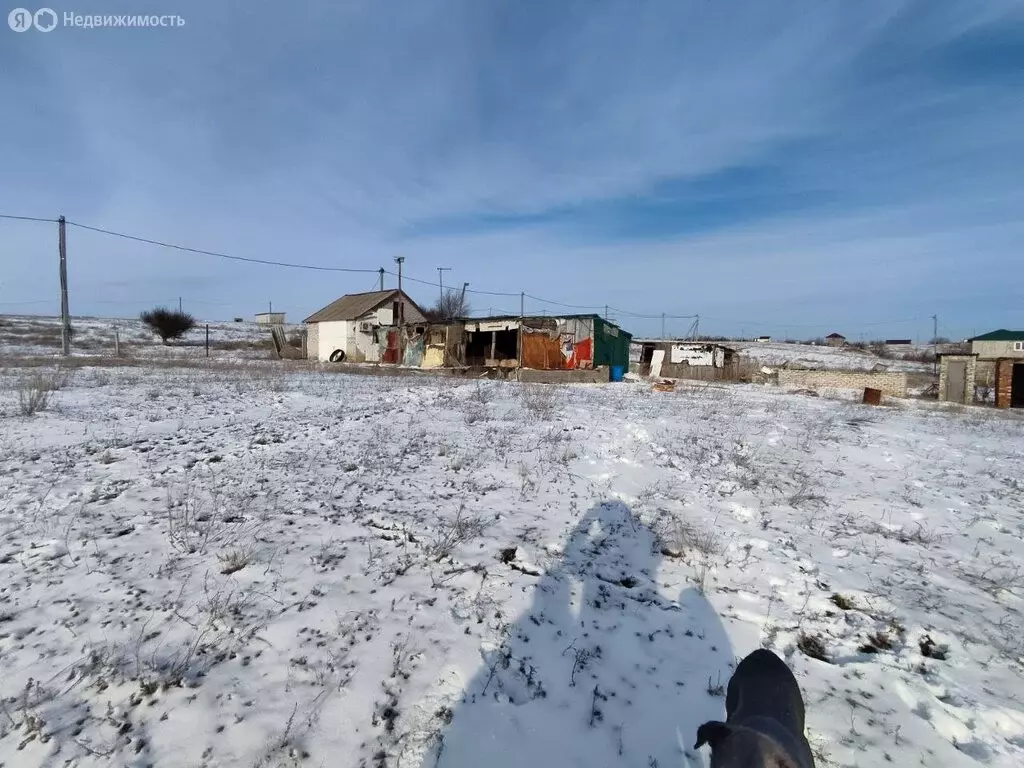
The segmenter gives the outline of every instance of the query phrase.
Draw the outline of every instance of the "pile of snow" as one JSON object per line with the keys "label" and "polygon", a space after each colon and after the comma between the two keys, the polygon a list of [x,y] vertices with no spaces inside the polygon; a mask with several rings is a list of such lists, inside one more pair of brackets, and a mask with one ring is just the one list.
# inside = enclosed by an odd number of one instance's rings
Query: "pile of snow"
{"label": "pile of snow", "polygon": [[784,394],[767,387],[684,387],[662,394],[640,384],[562,387],[301,373],[85,368],[34,418],[17,416],[17,370],[0,376],[0,696],[0,762],[7,765],[303,765],[442,766],[680,765],[700,722],[724,715],[724,689],[736,659],[763,644],[788,659],[806,693],[809,737],[820,765],[1014,766],[1024,764],[1024,664],[1021,419],[992,411],[909,406],[882,408]]}

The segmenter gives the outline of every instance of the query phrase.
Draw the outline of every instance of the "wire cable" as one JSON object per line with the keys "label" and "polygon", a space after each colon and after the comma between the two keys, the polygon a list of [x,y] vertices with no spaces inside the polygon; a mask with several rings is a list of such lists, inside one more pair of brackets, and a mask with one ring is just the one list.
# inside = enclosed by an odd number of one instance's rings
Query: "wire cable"
{"label": "wire cable", "polygon": [[[246,263],[327,272],[379,275],[381,269],[354,268],[316,265],[240,256],[204,249],[190,247],[93,226],[65,219],[67,225],[92,232],[173,250]],[[641,313],[633,312],[608,305],[580,305],[547,299],[524,292],[490,291],[466,287],[465,292],[472,295],[527,299],[548,306],[590,311],[605,309],[610,314],[622,317],[650,320],[697,320],[698,314]],[[823,329],[831,326],[823,323],[792,323],[777,321],[756,321],[704,316],[705,320],[735,324],[788,328]],[[0,219],[19,221],[58,223],[58,219],[50,217],[36,217],[0,213]],[[865,327],[872,327],[921,322],[921,317],[896,320],[876,321],[858,324]],[[440,281],[431,281],[403,274],[402,280],[431,287],[442,288]],[[1,302],[8,306],[50,303],[47,301]],[[385,274],[398,278],[397,272],[384,270]],[[139,302],[108,302],[99,303],[143,303]],[[216,302],[196,302],[212,304]]]}
{"label": "wire cable", "polygon": [[58,219],[23,216],[6,214],[0,214],[0,219],[28,221],[40,222],[57,223]]}
{"label": "wire cable", "polygon": [[82,229],[125,239],[180,251],[226,259],[235,261],[273,266],[333,272],[358,273],[378,273],[378,269],[366,269],[320,266],[245,257],[188,247],[91,226],[68,220],[66,224]]}

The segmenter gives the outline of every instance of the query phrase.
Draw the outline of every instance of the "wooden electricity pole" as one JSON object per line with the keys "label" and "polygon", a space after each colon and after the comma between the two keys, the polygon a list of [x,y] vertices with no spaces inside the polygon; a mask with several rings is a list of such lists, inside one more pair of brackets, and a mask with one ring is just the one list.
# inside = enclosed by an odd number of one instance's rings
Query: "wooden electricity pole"
{"label": "wooden electricity pole", "polygon": [[[398,268],[397,274],[398,280],[398,291],[402,292],[402,267],[405,257],[395,257]],[[404,301],[400,296],[399,303],[399,318],[393,318],[396,325],[402,325],[404,318]]]}
{"label": "wooden electricity pole", "polygon": [[443,271],[451,271],[451,268],[437,267],[437,270],[439,274],[439,285],[440,299],[442,303],[444,298],[443,289]]}
{"label": "wooden electricity pole", "polygon": [[62,349],[62,355],[66,357],[70,355],[71,331],[68,296],[66,250],[66,218],[62,215],[58,218],[59,232],[59,270],[61,289]]}

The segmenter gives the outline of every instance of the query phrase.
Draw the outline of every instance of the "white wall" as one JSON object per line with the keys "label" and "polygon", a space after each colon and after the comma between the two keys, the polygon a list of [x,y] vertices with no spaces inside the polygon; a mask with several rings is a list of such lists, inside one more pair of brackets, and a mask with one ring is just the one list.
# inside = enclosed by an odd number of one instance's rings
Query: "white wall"
{"label": "white wall", "polygon": [[382,345],[374,342],[374,336],[373,332],[365,333],[358,330],[358,320],[353,325],[353,334],[349,337],[350,356],[354,361],[379,362],[382,356]]}
{"label": "white wall", "polygon": [[[309,324],[309,344],[307,351],[309,358],[324,362],[328,361],[333,351],[339,349],[344,350],[347,361],[358,362],[380,362],[386,348],[386,328],[381,328],[380,343],[375,342],[374,333],[360,331],[360,324],[366,322],[374,326],[386,326],[385,320],[391,320],[392,308],[388,306],[367,313],[362,317],[353,321],[332,321]],[[417,318],[423,317],[406,304],[406,312],[412,314]]]}
{"label": "white wall", "polygon": [[310,323],[306,325],[307,335],[307,358],[310,360],[319,360],[319,323]]}
{"label": "white wall", "polygon": [[710,366],[714,365],[714,348],[710,345],[693,346],[689,345],[672,345],[669,356],[669,362],[675,364],[681,363],[685,362],[692,366]]}
{"label": "white wall", "polygon": [[971,352],[978,354],[981,359],[994,359],[1004,357],[1009,357],[1024,358],[1024,350],[1014,350],[1014,341],[974,341],[971,345]]}
{"label": "white wall", "polygon": [[317,359],[322,362],[328,361],[333,351],[339,348],[348,354],[348,347],[347,342],[351,321],[330,321],[317,323],[318,328],[317,335]]}

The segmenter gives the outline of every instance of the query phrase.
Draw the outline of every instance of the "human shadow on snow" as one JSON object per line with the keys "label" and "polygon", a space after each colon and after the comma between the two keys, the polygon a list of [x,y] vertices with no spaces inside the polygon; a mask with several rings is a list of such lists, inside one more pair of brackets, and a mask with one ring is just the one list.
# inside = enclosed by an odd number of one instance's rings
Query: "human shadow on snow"
{"label": "human shadow on snow", "polygon": [[502,646],[482,651],[482,664],[453,709],[451,721],[423,763],[423,768],[538,768],[574,766],[677,766],[683,763],[680,747],[692,745],[698,724],[721,716],[724,690],[734,658],[728,635],[715,610],[698,590],[687,587],[674,602],[661,596],[655,586],[661,557],[655,536],[620,501],[596,505],[582,519],[571,534],[560,560],[539,580],[531,605],[513,626]]}

